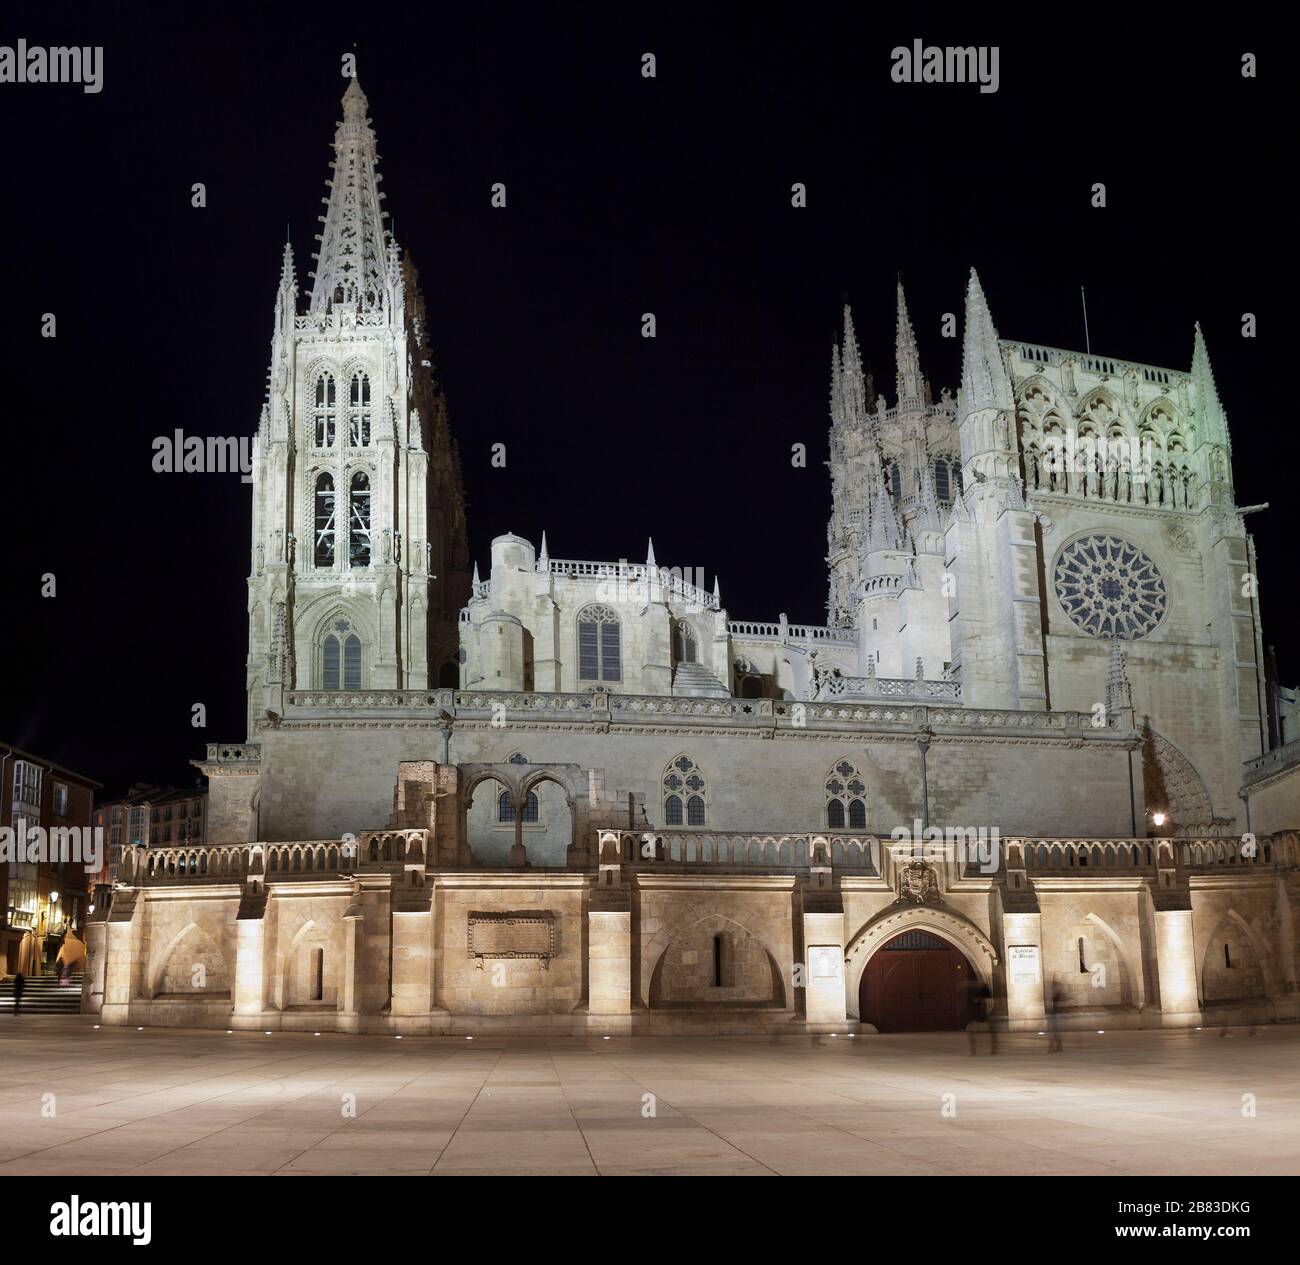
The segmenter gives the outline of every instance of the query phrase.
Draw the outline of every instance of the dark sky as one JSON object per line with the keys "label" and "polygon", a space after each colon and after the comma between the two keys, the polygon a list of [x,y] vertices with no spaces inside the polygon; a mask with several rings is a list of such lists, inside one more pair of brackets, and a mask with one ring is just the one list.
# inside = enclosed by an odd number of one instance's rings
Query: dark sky
{"label": "dark sky", "polygon": [[[119,788],[135,780],[188,784],[205,741],[243,739],[250,489],[236,475],[154,474],[154,436],[252,434],[261,402],[281,245],[289,225],[304,291],[341,95],[340,56],[354,47],[380,144],[386,203],[422,274],[435,357],[462,450],[473,555],[485,569],[490,538],[507,530],[548,541],[553,557],[642,559],[651,533],[660,563],[716,571],[732,618],[824,621],[828,368],[843,295],[852,300],[862,349],[893,399],[893,281],[901,270],[930,380],[956,389],[960,346],[939,336],[941,314],[960,310],[967,268],[978,267],[1001,335],[1081,348],[1080,284],[1086,285],[1093,350],[1143,363],[1188,368],[1194,319],[1202,322],[1232,429],[1239,504],[1274,503],[1251,520],[1261,560],[1265,641],[1277,645],[1283,680],[1300,679],[1291,525],[1283,495],[1300,449],[1278,358],[1292,325],[1279,310],[1291,259],[1282,246],[1283,81],[1266,32],[1183,19],[1145,32],[1128,11],[1072,10],[1069,31],[980,5],[991,22],[882,19],[878,7],[787,7],[778,19],[727,9],[596,16],[576,9],[413,7],[357,23],[358,6],[185,7],[183,20],[97,4],[81,18],[7,6],[2,43],[105,45],[105,89],[0,84],[7,167],[2,199],[4,499],[9,536],[0,735]],[[919,36],[933,44],[999,44],[1001,89],[891,83],[890,48]],[[1261,79],[1241,78],[1240,54],[1263,53]],[[791,182],[807,183],[809,208],[790,208]],[[489,207],[492,182],[508,184],[508,209]],[[1259,338],[1240,337],[1241,313],[1258,314]],[[809,468],[791,469],[792,443],[809,445]],[[642,312],[657,314],[657,340],[639,337]],[[507,469],[489,467],[494,442],[508,444]],[[192,703],[207,705],[207,731],[190,727]],[[43,312],[57,314],[57,338],[39,337]],[[658,78],[640,77],[643,52],[657,54]],[[1106,183],[1108,207],[1088,205],[1093,182]],[[193,182],[207,185],[207,208],[190,207]],[[44,572],[57,575],[57,598],[39,596]]]}

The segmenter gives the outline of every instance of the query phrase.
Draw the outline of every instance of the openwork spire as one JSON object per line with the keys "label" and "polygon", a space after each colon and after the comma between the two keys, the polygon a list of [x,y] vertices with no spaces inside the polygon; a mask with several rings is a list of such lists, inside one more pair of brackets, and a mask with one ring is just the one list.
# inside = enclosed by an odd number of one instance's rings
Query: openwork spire
{"label": "openwork spire", "polygon": [[333,306],[354,307],[362,312],[382,310],[388,246],[380,205],[375,134],[369,124],[366,97],[354,77],[342,98],[343,118],[337,128],[334,142],[335,156],[323,232],[319,236],[321,246],[310,304],[311,313],[325,312]]}
{"label": "openwork spire", "polygon": [[924,381],[920,366],[919,351],[916,337],[908,312],[903,286],[900,278],[897,285],[896,350],[896,377],[897,399],[899,410],[920,408],[924,399]]}
{"label": "openwork spire", "polygon": [[1002,358],[997,333],[976,271],[972,267],[966,296],[963,353],[962,382],[959,413],[963,416],[979,410],[993,408],[1010,410],[1013,406],[1011,387]]}
{"label": "openwork spire", "polygon": [[1195,327],[1191,377],[1195,398],[1197,430],[1201,441],[1213,443],[1225,443],[1228,437],[1226,414],[1219,398],[1204,336],[1198,321]]}
{"label": "openwork spire", "polygon": [[866,395],[862,361],[858,346],[850,308],[846,303],[843,310],[844,324],[843,349],[841,357],[841,388],[848,421],[859,421],[866,416]]}

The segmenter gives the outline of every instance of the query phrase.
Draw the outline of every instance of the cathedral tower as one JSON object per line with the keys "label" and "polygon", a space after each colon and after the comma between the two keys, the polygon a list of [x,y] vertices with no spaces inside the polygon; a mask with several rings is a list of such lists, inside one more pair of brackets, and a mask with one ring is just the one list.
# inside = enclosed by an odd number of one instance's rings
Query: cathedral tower
{"label": "cathedral tower", "polygon": [[445,400],[433,377],[424,310],[413,265],[388,230],[366,97],[354,78],[343,96],[316,269],[306,311],[300,314],[293,251],[286,243],[276,298],[268,393],[255,440],[247,677],[249,735],[267,712],[281,714],[287,690],[423,689],[441,683],[456,684],[457,614],[469,591],[464,501],[457,450],[448,425]]}
{"label": "cathedral tower", "polygon": [[996,329],[977,274],[972,267],[966,296],[961,388],[957,411],[965,494],[954,502],[955,513],[947,533],[946,552],[950,562],[950,604],[958,673],[967,706],[1039,710],[1048,707],[1035,515],[1025,506],[1020,477],[1013,394]]}

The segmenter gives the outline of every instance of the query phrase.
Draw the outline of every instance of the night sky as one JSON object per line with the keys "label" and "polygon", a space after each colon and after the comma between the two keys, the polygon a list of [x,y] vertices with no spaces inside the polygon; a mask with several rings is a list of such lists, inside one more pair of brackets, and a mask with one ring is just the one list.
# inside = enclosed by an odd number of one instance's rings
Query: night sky
{"label": "night sky", "polygon": [[[472,552],[485,575],[491,537],[509,530],[548,544],[553,557],[642,560],[651,534],[659,563],[717,573],[731,618],[824,622],[828,363],[844,297],[853,304],[861,349],[893,402],[894,277],[902,272],[927,374],[937,391],[958,386],[960,343],[939,337],[941,315],[960,311],[968,267],[978,267],[1001,336],[1081,350],[1080,284],[1086,286],[1093,351],[1155,365],[1189,368],[1194,320],[1202,321],[1233,436],[1238,503],[1274,502],[1248,521],[1259,547],[1265,642],[1276,646],[1283,681],[1300,679],[1289,490],[1300,449],[1280,359],[1294,324],[1283,318],[1283,72],[1255,32],[1182,19],[1147,33],[1128,14],[1074,9],[1069,31],[1048,26],[1041,5],[1016,37],[1011,10],[978,7],[995,24],[881,19],[879,9],[789,7],[779,21],[734,11],[607,15],[502,7],[468,18],[447,6],[382,6],[186,9],[183,20],[97,4],[81,19],[7,6],[0,43],[104,45],[104,88],[0,84],[5,149],[3,354],[4,518],[9,535],[0,736],[120,789],[135,781],[191,785],[205,742],[243,739],[250,489],[236,475],[154,474],[154,436],[252,434],[263,395],[280,252],[289,227],[305,296],[341,95],[340,56],[354,50],[379,141],[386,205],[422,276],[435,362],[462,451]],[[999,44],[1001,89],[892,83],[889,50],[917,36],[933,44]],[[1263,54],[1259,80],[1240,77],[1242,51]],[[808,209],[790,207],[792,182],[807,183]],[[507,183],[508,209],[488,205],[494,181]],[[1258,315],[1259,338],[1241,338],[1241,313]],[[639,337],[644,311],[657,314],[658,339]],[[809,445],[808,469],[790,467],[794,442]],[[1107,184],[1107,209],[1089,206],[1094,181]],[[207,730],[190,727],[193,703],[207,705]],[[641,78],[643,52],[656,53],[658,78]],[[57,338],[39,336],[44,312],[57,314]],[[193,182],[207,185],[207,208],[190,207]],[[495,442],[508,445],[504,471],[488,463]],[[39,596],[44,572],[57,575],[57,598]]]}

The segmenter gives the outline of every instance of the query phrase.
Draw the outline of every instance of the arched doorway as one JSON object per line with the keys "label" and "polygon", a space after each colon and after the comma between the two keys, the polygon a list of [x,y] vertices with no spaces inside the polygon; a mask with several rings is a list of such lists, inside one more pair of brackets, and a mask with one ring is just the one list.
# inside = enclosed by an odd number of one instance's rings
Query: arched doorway
{"label": "arched doorway", "polygon": [[931,932],[915,928],[890,938],[871,958],[863,972],[860,987],[860,1016],[863,1022],[874,1025],[880,1033],[963,1030],[973,1016],[969,985],[980,982],[978,974],[960,951]]}

